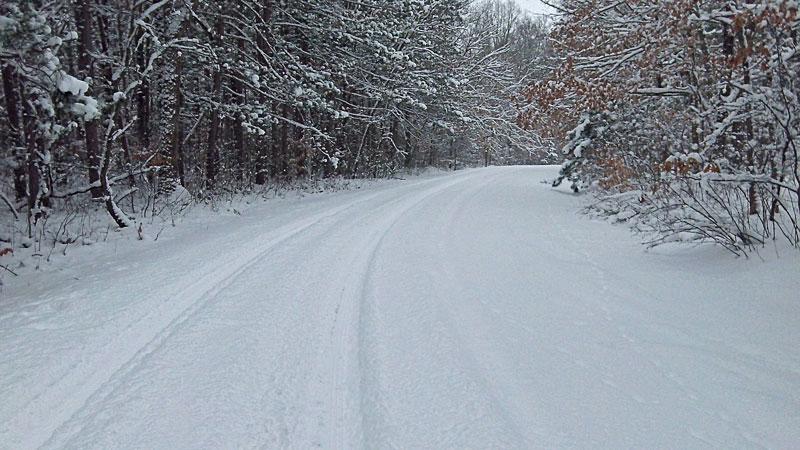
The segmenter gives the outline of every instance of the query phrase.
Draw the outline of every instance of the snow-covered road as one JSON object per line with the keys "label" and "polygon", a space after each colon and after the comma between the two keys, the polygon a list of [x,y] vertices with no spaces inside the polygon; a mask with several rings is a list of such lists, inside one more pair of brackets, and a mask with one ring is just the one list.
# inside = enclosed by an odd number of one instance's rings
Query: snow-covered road
{"label": "snow-covered road", "polygon": [[31,276],[6,286],[0,297],[0,448],[145,448],[149,449],[290,448],[516,449],[520,448],[798,448],[800,439],[800,258],[793,252],[743,260],[709,248],[644,252],[626,228],[588,220],[577,215],[579,199],[541,183],[558,171],[551,167],[514,167],[473,170],[252,207],[241,216],[221,216],[172,237],[127,246],[112,255],[86,253],[91,260],[39,278]]}

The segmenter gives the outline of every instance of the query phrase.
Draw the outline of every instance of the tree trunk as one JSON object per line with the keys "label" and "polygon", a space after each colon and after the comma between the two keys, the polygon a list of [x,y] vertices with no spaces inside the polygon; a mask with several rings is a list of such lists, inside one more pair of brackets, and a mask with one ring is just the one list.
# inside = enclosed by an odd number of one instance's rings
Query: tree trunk
{"label": "tree trunk", "polygon": [[[145,150],[149,150],[150,144],[150,87],[149,78],[144,78],[136,93],[137,119],[138,117],[138,138],[140,146]],[[144,70],[147,63],[145,55],[148,51],[149,47],[149,43],[144,43],[144,49],[139,51],[137,55],[139,70]]]}
{"label": "tree trunk", "polygon": [[26,198],[27,195],[25,157],[24,150],[24,142],[22,134],[19,110],[19,93],[15,84],[16,78],[14,69],[9,63],[2,68],[2,78],[6,109],[10,134],[10,141],[13,170],[13,182],[16,201],[20,201]]}
{"label": "tree trunk", "polygon": [[[213,76],[211,98],[214,105],[211,114],[206,157],[206,180],[209,188],[213,188],[217,180],[219,157],[218,140],[219,140],[221,92],[223,69],[221,61],[216,61]],[[215,26],[215,33],[214,40],[218,50],[221,46],[221,40],[224,29],[224,24],[222,16],[218,16]]]}
{"label": "tree trunk", "polygon": [[[103,140],[102,156],[101,158],[100,138],[97,118],[83,121],[86,142],[87,160],[89,167],[89,177],[92,198],[103,201],[109,214],[118,226],[122,228],[132,225],[129,220],[118,207],[114,201],[108,180],[108,173],[111,157],[111,147],[110,136],[106,136]],[[93,42],[92,19],[90,7],[90,0],[77,0],[75,6],[75,16],[78,33],[78,70],[84,78],[90,77],[94,78]],[[109,120],[113,120],[116,115],[112,115]],[[112,78],[109,72],[106,76]]]}
{"label": "tree trunk", "polygon": [[244,128],[242,124],[243,119],[242,112],[242,108],[245,103],[245,92],[243,84],[238,78],[233,78],[231,87],[236,98],[236,103],[240,109],[235,113],[231,119],[232,123],[232,128],[235,146],[235,156],[237,176],[239,180],[246,179],[250,179],[249,171],[251,170],[247,162],[247,157],[245,147],[245,139]]}
{"label": "tree trunk", "polygon": [[[217,144],[219,136],[220,120],[220,113],[219,109],[216,105],[211,113],[206,156],[206,179],[209,187],[213,188],[217,180],[219,157],[219,151]],[[213,83],[213,90],[214,94],[218,93],[221,82],[221,73],[218,69],[214,74]],[[216,97],[216,94],[211,97]]]}
{"label": "tree trunk", "polygon": [[[92,20],[90,8],[90,0],[77,0],[74,9],[76,24],[78,31],[77,49],[78,53],[78,70],[83,77],[94,77],[92,30]],[[92,198],[101,198],[103,194],[98,182],[100,178],[99,171],[100,163],[99,152],[98,125],[96,120],[83,121],[85,139],[89,181],[92,186],[91,191]]]}
{"label": "tree trunk", "polygon": [[105,205],[107,211],[119,228],[133,227],[134,225],[128,217],[118,206],[115,201],[111,187],[108,180],[108,172],[110,167],[112,148],[111,134],[107,135],[104,144],[102,163],[100,171],[100,186],[102,194],[102,199]]}
{"label": "tree trunk", "polygon": [[[267,152],[267,145],[262,144],[257,146],[257,151],[255,169],[256,170],[255,183],[261,185],[265,184],[267,180],[268,170],[268,160],[271,155],[273,165],[277,149],[277,142],[278,128],[274,121],[270,126],[270,134],[269,141],[270,155]],[[257,45],[259,49],[259,61],[265,66],[269,64],[268,58],[272,56],[272,47],[266,39],[266,34],[269,30],[274,8],[272,0],[263,0],[260,16],[261,24],[260,31],[257,37]],[[273,116],[275,115],[277,110],[275,102],[267,100],[265,96],[259,95],[260,99],[262,103],[270,102]]]}
{"label": "tree trunk", "polygon": [[[286,123],[282,123],[280,133],[279,154],[280,174],[284,176],[288,176],[289,164],[288,160],[289,158],[289,152],[288,148],[289,140],[288,136],[289,132],[289,125]],[[283,117],[289,117],[289,106],[285,104],[282,107],[282,111]]]}
{"label": "tree trunk", "polygon": [[27,149],[27,154],[25,167],[27,178],[27,225],[28,237],[33,237],[33,225],[41,216],[41,212],[37,210],[39,200],[41,175],[39,163],[39,146],[40,142],[39,137],[35,111],[32,103],[27,99],[25,91],[21,90],[19,93],[23,111],[23,128],[24,138]]}
{"label": "tree trunk", "polygon": [[[754,130],[752,118],[748,115],[745,119],[744,128],[746,140],[743,144],[748,148],[746,153],[749,172],[755,174],[756,172],[755,150],[753,145],[754,135]],[[751,182],[748,187],[748,198],[749,214],[754,215],[758,214],[760,207],[760,202],[758,197],[755,183]],[[748,56],[744,56],[744,60],[742,64],[743,76],[744,85],[749,85],[751,82],[750,66]],[[740,29],[737,34],[737,39],[742,47],[746,46],[746,42],[744,33],[744,29]]]}
{"label": "tree trunk", "polygon": [[182,55],[177,54],[175,58],[174,76],[173,83],[173,94],[174,102],[171,120],[170,151],[173,168],[181,185],[185,187],[184,161],[183,154],[183,138],[181,130],[181,115],[183,102],[182,85],[182,74],[183,60]]}

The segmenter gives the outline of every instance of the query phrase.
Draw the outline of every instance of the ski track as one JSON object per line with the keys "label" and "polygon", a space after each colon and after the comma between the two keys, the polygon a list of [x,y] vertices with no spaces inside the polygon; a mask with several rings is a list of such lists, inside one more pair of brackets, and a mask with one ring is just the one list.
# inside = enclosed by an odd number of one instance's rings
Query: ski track
{"label": "ski track", "polygon": [[[410,285],[412,293],[404,297],[379,288],[386,276],[385,270],[374,271],[397,255],[397,242],[392,242],[384,252],[376,251],[365,289],[367,297],[361,319],[362,341],[360,358],[362,375],[362,408],[365,412],[365,448],[530,448],[534,443],[521,430],[523,426],[509,409],[504,399],[488,380],[492,376],[474,357],[470,342],[461,337],[456,325],[460,317],[450,317],[459,306],[448,302],[446,298],[459,298],[460,292],[417,291]],[[432,231],[424,240],[433,251],[441,248],[440,243],[447,240],[446,233],[459,218],[463,206],[499,179],[498,174],[473,183],[446,200],[442,194],[433,198],[448,205],[436,211]],[[458,288],[459,284],[446,281],[452,279],[446,266],[437,270],[428,267],[422,269],[443,277],[439,282],[448,289]],[[397,343],[380,334],[393,326],[401,329],[405,347],[398,350]],[[413,374],[424,368],[433,380],[418,380]],[[405,348],[413,348],[421,354],[424,360],[408,356]],[[418,427],[430,420],[442,421],[437,428]],[[402,216],[393,224],[408,233],[408,221],[399,226]],[[401,391],[400,397],[387,398],[386,393],[393,390]],[[401,304],[404,312],[398,315],[392,308]],[[438,358],[443,358],[456,364],[443,366]],[[547,440],[534,429],[540,445]],[[396,279],[403,279],[409,274],[402,273],[391,276]],[[452,404],[440,401],[442,396],[448,396]],[[409,420],[415,422],[418,429],[414,432]],[[381,244],[393,236],[384,235]],[[426,235],[423,230],[414,235]],[[433,391],[428,383],[438,387]],[[428,349],[431,342],[436,350]],[[439,436],[430,436],[434,430]],[[427,400],[430,404],[420,408]],[[406,305],[409,299],[415,304]],[[387,318],[395,324],[386,323]],[[394,291],[401,290],[398,284]]]}
{"label": "ski track", "polygon": [[[347,204],[329,209],[312,217],[296,221],[268,233],[259,240],[267,240],[266,244],[255,250],[249,249],[242,259],[246,261],[226,268],[224,263],[204,266],[199,273],[192,272],[179,285],[192,287],[182,291],[178,299],[173,292],[155,294],[157,306],[169,302],[171,306],[167,312],[156,311],[141,318],[137,323],[129,324],[124,334],[115,337],[92,355],[84,355],[82,360],[72,364],[69,371],[32,396],[31,401],[2,426],[8,431],[0,433],[0,440],[11,443],[13,448],[39,448],[52,437],[53,433],[70,421],[73,416],[78,416],[91,399],[107,395],[109,381],[115,377],[132,370],[139,364],[167,338],[173,330],[198,310],[217,293],[236,280],[247,267],[265,258],[274,248],[292,237],[329,218],[350,210],[359,204],[368,202],[386,193],[377,193]],[[39,428],[35,432],[24,425],[30,418],[56,415],[49,426]],[[434,181],[426,180],[411,185],[424,185]],[[61,404],[57,411],[52,410],[53,404]],[[199,284],[192,285],[194,279],[204,280]],[[14,429],[22,436],[12,436]]]}
{"label": "ski track", "polygon": [[[121,381],[114,384],[110,381],[122,378],[144,362],[150,354],[158,349],[182,323],[195,314],[220,291],[235,281],[251,265],[265,258],[277,246],[294,236],[330,217],[348,210],[358,204],[374,197],[369,197],[329,211],[302,222],[292,224],[273,238],[253,256],[248,256],[243,264],[228,269],[218,265],[211,272],[219,272],[215,276],[183,294],[177,314],[155,318],[157,332],[146,330],[119,339],[119,341],[133,341],[135,345],[126,352],[112,355],[111,353],[96,355],[94,361],[90,366],[103,367],[91,374],[88,378],[78,379],[82,374],[75,370],[59,381],[58,386],[47,386],[58,393],[66,391],[71,393],[70,404],[83,404],[70,413],[66,407],[60,416],[67,417],[56,426],[51,426],[51,434],[42,442],[41,437],[48,432],[42,431],[40,435],[27,432],[28,438],[24,440],[12,440],[17,448],[37,448],[45,445],[55,430],[64,426],[74,417],[80,416],[88,403],[107,396],[109,391],[120,385]],[[38,405],[33,402],[19,413],[21,417],[35,414],[30,409],[36,409]],[[35,397],[46,405],[52,402],[45,392]],[[68,434],[78,434],[82,428],[78,428]],[[9,428],[13,429],[16,424],[12,421]],[[144,326],[152,325],[152,321]],[[136,328],[133,324],[130,329]]]}
{"label": "ski track", "polygon": [[[362,376],[367,368],[359,359],[363,342],[367,339],[361,325],[367,300],[365,293],[376,254],[386,236],[404,215],[425,200],[465,182],[471,178],[461,178],[401,201],[400,205],[390,209],[391,213],[382,217],[380,228],[369,235],[355,260],[347,264],[351,269],[344,285],[332,291],[342,291],[335,308],[331,348],[322,352],[325,356],[319,366],[325,368],[318,373],[328,375],[332,380],[320,380],[322,384],[331,383],[317,395],[327,399],[327,405],[323,404],[321,410],[334,412],[336,416],[328,424],[328,444],[337,449],[354,448],[356,443],[364,444],[365,448],[373,448],[363,434],[362,391],[352,392],[353,387],[363,387]],[[347,406],[358,408],[358,417],[353,417]]]}
{"label": "ski track", "polygon": [[[36,396],[16,417],[26,418],[40,413],[46,408],[38,404],[52,404],[51,392],[57,397],[69,391],[69,404],[76,405],[70,410],[67,406],[59,411],[59,416],[48,428],[36,433],[26,432],[23,438],[9,439],[16,448],[54,448],[69,447],[73,442],[72,437],[80,435],[94,413],[90,405],[100,405],[107,397],[126,387],[132,374],[168,341],[171,336],[253,266],[264,260],[280,245],[327,220],[354,210],[358,205],[369,203],[377,198],[395,194],[378,193],[328,210],[309,219],[294,222],[268,234],[267,243],[255,249],[248,249],[246,256],[236,257],[244,262],[231,267],[216,266],[204,272],[215,274],[181,294],[180,308],[172,307],[173,313],[154,318],[148,316],[141,320],[147,330],[130,333],[105,346],[110,351],[96,355],[84,366],[99,368],[86,377],[85,371],[73,370]],[[347,430],[349,415],[346,404],[349,360],[341,357],[354,335],[347,325],[354,323],[354,308],[352,286],[361,285],[359,277],[363,277],[362,269],[356,264],[357,269],[350,272],[353,276],[344,284],[333,328],[334,345],[324,353],[328,370],[321,372],[333,376],[330,389],[316,393],[329,401],[323,406],[322,411],[339,411],[325,424],[329,429],[327,442],[338,448],[350,448],[352,430]],[[402,203],[399,214],[395,213],[386,229],[372,238],[365,247],[364,260],[369,260],[382,236],[402,214],[429,196],[470,179],[462,176],[413,197],[410,201],[403,196],[389,201],[380,208],[390,207],[397,203]],[[433,184],[436,180],[427,180],[404,187],[409,190],[421,185]],[[118,342],[128,342],[127,352],[111,353],[120,349]],[[6,424],[11,431],[17,426],[13,420]],[[337,221],[325,224],[328,228],[338,225]],[[130,325],[129,330],[137,329],[136,325]],[[154,322],[160,323],[153,329]]]}
{"label": "ski track", "polygon": [[[186,251],[176,242],[173,264],[189,257],[186,271],[162,277],[159,265],[141,267],[134,262],[81,276],[86,289],[71,294],[71,283],[0,313],[16,345],[26,333],[46,333],[43,348],[0,349],[0,356],[34,357],[19,375],[0,376],[23,402],[15,409],[0,405],[0,449],[71,448],[272,448],[292,449],[409,448],[793,448],[800,438],[796,425],[800,414],[800,357],[793,343],[800,337],[792,318],[800,318],[800,309],[788,301],[800,286],[794,277],[772,285],[774,294],[756,303],[742,289],[775,274],[768,262],[758,265],[716,257],[642,253],[625,229],[579,217],[574,197],[540,185],[539,179],[556,174],[553,168],[518,167],[472,170],[334,197],[333,204],[298,202],[296,209],[281,208],[267,231],[257,215],[222,240],[202,242]],[[139,304],[120,308],[122,289],[112,287],[114,270],[143,270],[124,279],[132,287],[153,277],[155,291]],[[95,325],[89,321],[58,322],[59,314],[71,312],[81,294],[110,313]],[[81,343],[74,348],[51,337],[60,335]],[[42,366],[42,382],[20,377],[36,377],[33,364]],[[54,355],[50,369],[36,351]],[[800,268],[791,254],[781,264]],[[196,257],[212,253],[196,267]]]}
{"label": "ski track", "polygon": [[[377,256],[389,233],[404,217],[411,209],[427,199],[447,193],[445,188],[430,193],[419,199],[396,215],[383,233],[375,240],[367,262],[361,282],[361,310],[358,318],[359,326],[358,347],[359,371],[362,377],[360,381],[360,393],[361,409],[366,412],[366,417],[362,416],[362,428],[365,420],[370,424],[363,431],[363,448],[394,448],[402,445],[392,443],[390,426],[388,425],[392,420],[381,400],[379,374],[379,360],[383,357],[371,346],[381,338],[378,334],[375,313],[376,299],[371,295],[373,278]],[[473,193],[486,187],[490,182],[499,176],[498,175],[478,181],[479,185],[472,184],[464,191],[459,192],[456,204],[461,205],[470,198]]]}

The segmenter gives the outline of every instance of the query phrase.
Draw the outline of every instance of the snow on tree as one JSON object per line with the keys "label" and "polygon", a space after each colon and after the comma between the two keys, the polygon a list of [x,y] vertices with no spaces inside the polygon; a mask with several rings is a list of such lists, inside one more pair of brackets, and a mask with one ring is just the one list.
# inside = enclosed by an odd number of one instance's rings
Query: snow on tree
{"label": "snow on tree", "polygon": [[284,183],[303,178],[388,176],[401,169],[521,162],[541,159],[546,145],[515,121],[520,88],[541,74],[538,55],[546,50],[535,43],[546,27],[521,13],[513,3],[496,0],[478,4],[465,0],[332,1],[324,0],[234,0],[178,2],[159,0],[134,2],[76,1],[72,3],[11,0],[0,5],[0,29],[3,87],[0,133],[10,144],[3,152],[4,203],[12,212],[27,211],[30,236],[38,218],[68,202],[92,200],[105,208],[118,227],[126,227],[150,213],[167,193],[181,186],[198,199],[212,199],[227,192],[252,190],[269,183]]}
{"label": "snow on tree", "polygon": [[[522,118],[535,129],[546,130],[555,123],[583,123],[587,117],[613,116],[615,124],[601,136],[581,148],[581,164],[596,168],[582,173],[584,186],[598,185],[612,192],[639,190],[641,195],[628,197],[636,201],[628,207],[640,212],[644,229],[657,232],[651,243],[679,240],[713,240],[739,253],[782,233],[797,246],[800,188],[797,167],[798,123],[796,33],[798,28],[797,5],[794,1],[778,0],[757,3],[741,1],[605,1],[565,0],[559,4],[563,14],[551,33],[562,62],[551,78],[533,82],[525,92],[528,102]],[[576,164],[575,155],[568,155],[565,171]]]}

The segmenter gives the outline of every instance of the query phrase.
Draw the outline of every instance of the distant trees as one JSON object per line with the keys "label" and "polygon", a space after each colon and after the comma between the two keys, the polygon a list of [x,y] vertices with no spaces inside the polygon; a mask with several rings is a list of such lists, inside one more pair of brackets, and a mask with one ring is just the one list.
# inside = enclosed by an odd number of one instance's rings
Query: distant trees
{"label": "distant trees", "polygon": [[134,198],[150,200],[180,185],[199,199],[297,178],[387,176],[402,168],[530,161],[544,146],[518,125],[515,110],[521,88],[536,77],[545,25],[524,15],[511,1],[492,0],[472,6],[467,0],[360,0],[223,0],[215,1],[179,0],[46,2],[41,0],[7,0],[0,5],[0,59],[3,81],[0,135],[3,139],[0,193],[12,214],[26,210],[28,229],[60,201],[85,194],[104,205],[118,226],[127,226],[139,203]]}
{"label": "distant trees", "polygon": [[552,142],[542,138],[541,133],[519,132],[524,123],[518,121],[518,109],[524,99],[521,95],[522,90],[530,83],[543,78],[549,72],[550,56],[547,22],[541,18],[535,18],[523,12],[515,2],[510,0],[495,0],[476,4],[472,11],[466,42],[473,44],[466,46],[468,64],[464,65],[461,79],[467,89],[463,89],[461,99],[471,107],[470,117],[474,118],[467,127],[484,150],[485,164],[497,162],[519,162],[519,157],[514,154],[521,149],[530,149],[539,155],[538,162],[551,161]]}
{"label": "distant trees", "polygon": [[563,143],[566,160],[558,182],[569,180],[576,191],[594,185],[611,192],[629,192],[626,208],[637,212],[641,227],[656,232],[652,244],[678,240],[713,240],[739,253],[781,233],[798,245],[798,202],[800,198],[798,159],[800,57],[797,52],[798,10],[795,2],[782,0],[758,1],[611,1],[565,0],[559,3],[563,15],[551,32],[561,64],[549,79],[533,82],[526,91],[528,106],[522,117],[533,129],[553,129],[553,123],[570,122],[577,126]]}

